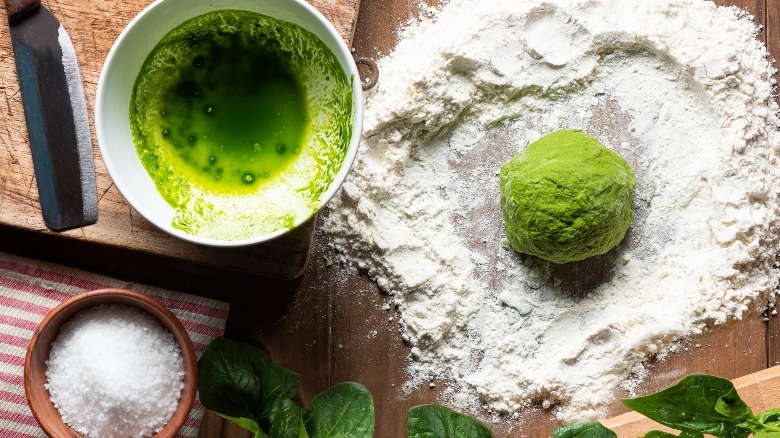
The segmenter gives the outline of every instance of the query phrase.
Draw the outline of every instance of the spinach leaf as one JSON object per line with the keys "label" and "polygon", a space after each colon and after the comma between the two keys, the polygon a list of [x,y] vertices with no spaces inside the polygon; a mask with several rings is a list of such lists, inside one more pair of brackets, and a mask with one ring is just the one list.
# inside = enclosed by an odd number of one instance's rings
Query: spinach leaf
{"label": "spinach leaf", "polygon": [[444,407],[436,405],[424,405],[411,408],[408,413],[407,430],[408,438],[445,438],[458,437],[481,438],[493,438],[492,432],[477,420]]}
{"label": "spinach leaf", "polygon": [[288,398],[279,398],[273,403],[269,413],[270,417],[271,426],[269,434],[270,438],[310,438],[305,428],[305,423],[304,419],[306,411],[300,407]]}
{"label": "spinach leaf", "polygon": [[270,429],[269,414],[273,401],[278,398],[290,398],[294,396],[299,384],[299,376],[293,372],[273,363],[268,355],[261,350],[250,345],[222,338],[212,340],[200,357],[198,387],[200,399],[205,407],[256,433],[258,429],[266,432]]}
{"label": "spinach leaf", "polygon": [[267,438],[268,436],[260,429],[259,425],[252,420],[245,418],[241,418],[231,417],[223,414],[217,413],[220,416],[248,430],[254,434],[254,438]]}
{"label": "spinach leaf", "polygon": [[765,411],[756,416],[756,421],[763,424],[771,424],[780,422],[780,408],[774,408]]}
{"label": "spinach leaf", "polygon": [[736,419],[751,418],[753,415],[751,410],[740,398],[732,384],[731,389],[717,400],[715,407],[715,411],[729,418]]}
{"label": "spinach leaf", "polygon": [[692,434],[697,433],[706,433],[718,437],[743,438],[748,436],[750,432],[737,425],[752,416],[750,410],[739,398],[731,382],[722,378],[706,375],[689,375],[675,385],[662,391],[642,397],[622,400],[624,405],[666,426]]}
{"label": "spinach leaf", "polygon": [[367,389],[361,385],[354,383],[339,384],[313,398],[310,411],[301,408],[292,401],[299,385],[299,376],[286,368],[274,364],[266,353],[250,345],[226,339],[215,339],[208,345],[199,362],[199,385],[200,397],[204,406],[254,433],[256,438],[329,438],[346,437],[355,438],[372,438],[374,429],[374,412],[373,401]]}
{"label": "spinach leaf", "polygon": [[552,438],[617,438],[616,434],[598,422],[594,422],[584,422],[564,424],[556,427],[552,434]]}
{"label": "spinach leaf", "polygon": [[642,438],[704,438],[704,434],[700,433],[693,433],[683,432],[679,435],[675,435],[667,432],[655,430],[647,433]]}
{"label": "spinach leaf", "polygon": [[752,432],[755,438],[780,438],[780,408],[774,408],[763,412],[754,418],[750,418],[739,424],[739,426]]}
{"label": "spinach leaf", "polygon": [[252,353],[263,357],[266,361],[261,369],[254,369],[258,377],[262,396],[260,411],[261,418],[265,419],[269,417],[271,408],[275,400],[279,398],[288,399],[295,397],[300,381],[299,375],[288,369],[273,363],[268,355],[261,350],[251,347],[255,351]]}
{"label": "spinach leaf", "polygon": [[740,426],[753,432],[753,438],[780,438],[780,428],[776,425],[765,424],[759,423],[753,420],[747,420],[749,421],[740,424]]}
{"label": "spinach leaf", "polygon": [[336,385],[314,397],[311,402],[310,415],[306,422],[306,429],[312,438],[335,438],[339,437],[360,438],[364,437],[369,438],[373,437],[375,422],[373,400],[367,389],[358,383],[347,382]]}
{"label": "spinach leaf", "polygon": [[768,409],[761,413],[756,416],[756,421],[763,424],[768,424],[780,422],[780,408],[775,408],[773,409]]}
{"label": "spinach leaf", "polygon": [[260,393],[253,365],[246,354],[231,347],[232,341],[215,339],[206,348],[199,362],[199,371],[198,388],[200,398],[205,407],[231,417],[256,419],[256,409],[260,401]]}

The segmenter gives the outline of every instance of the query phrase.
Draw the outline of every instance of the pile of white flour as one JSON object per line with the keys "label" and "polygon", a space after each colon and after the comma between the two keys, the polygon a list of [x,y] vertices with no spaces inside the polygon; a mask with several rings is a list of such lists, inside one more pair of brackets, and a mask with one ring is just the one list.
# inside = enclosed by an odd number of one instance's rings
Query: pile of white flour
{"label": "pile of white flour", "polygon": [[[332,203],[327,225],[333,246],[373,277],[399,306],[404,335],[412,347],[410,371],[415,383],[434,376],[452,380],[452,396],[464,405],[477,403],[500,412],[517,413],[531,404],[556,405],[558,417],[569,420],[598,417],[614,392],[647,356],[664,351],[679,339],[698,335],[714,326],[761,312],[772,297],[779,276],[773,265],[778,249],[778,218],[780,125],[772,92],[774,70],[751,19],[735,8],[718,8],[709,0],[451,0],[432,18],[408,26],[394,52],[379,62],[383,80],[368,97],[362,150],[349,180]],[[582,128],[625,157],[637,172],[635,219],[626,241],[608,254],[583,262],[557,266],[503,248],[504,229],[499,204],[498,167],[540,135],[570,128]]]}

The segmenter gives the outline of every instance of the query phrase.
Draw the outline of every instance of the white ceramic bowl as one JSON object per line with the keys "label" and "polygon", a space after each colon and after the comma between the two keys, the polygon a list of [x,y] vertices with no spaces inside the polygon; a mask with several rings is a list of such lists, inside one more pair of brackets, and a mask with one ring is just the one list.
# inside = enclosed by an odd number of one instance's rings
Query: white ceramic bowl
{"label": "white ceramic bowl", "polygon": [[[225,241],[191,235],[171,226],[175,211],[161,196],[138,156],[131,132],[129,110],[134,83],[147,56],[167,33],[185,21],[212,11],[230,9],[255,12],[300,25],[320,38],[338,59],[347,77],[354,77],[352,84],[352,138],[340,170],[327,190],[320,197],[320,208],[329,201],[342,184],[356,156],[362,131],[363,99],[360,77],[350,51],[332,24],[321,13],[304,1],[298,0],[156,0],[133,19],[120,35],[109,53],[99,79],[95,107],[95,124],[100,153],[109,173],[118,189],[134,209],[163,231],[185,240],[204,245],[230,247],[250,245],[268,241],[290,231],[284,230],[240,240]],[[296,228],[311,217],[296,222]]]}

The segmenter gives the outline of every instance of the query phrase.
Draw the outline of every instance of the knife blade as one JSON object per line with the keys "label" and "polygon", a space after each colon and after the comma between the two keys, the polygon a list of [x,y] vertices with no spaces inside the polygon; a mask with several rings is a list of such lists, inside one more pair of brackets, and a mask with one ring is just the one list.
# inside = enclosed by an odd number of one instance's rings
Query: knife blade
{"label": "knife blade", "polygon": [[83,88],[73,45],[67,33],[55,16],[37,0],[4,0],[8,16],[12,43],[17,70],[42,214],[45,224],[53,230],[64,230],[94,224],[98,215],[96,184],[91,136]]}

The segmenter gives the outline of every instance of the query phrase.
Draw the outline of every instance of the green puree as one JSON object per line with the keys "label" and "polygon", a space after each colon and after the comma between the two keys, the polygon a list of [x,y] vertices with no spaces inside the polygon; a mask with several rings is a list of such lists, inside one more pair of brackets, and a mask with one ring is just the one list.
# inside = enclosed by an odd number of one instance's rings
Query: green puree
{"label": "green puree", "polygon": [[247,11],[214,11],[189,20],[168,33],[149,54],[136,80],[131,101],[130,120],[137,151],[145,168],[163,197],[177,212],[172,225],[189,233],[227,240],[241,239],[289,228],[308,218],[318,206],[318,198],[327,189],[340,168],[351,139],[352,107],[351,85],[336,58],[316,36],[297,25]]}
{"label": "green puree", "polygon": [[542,137],[502,166],[500,170],[501,205],[508,239],[512,247],[519,252],[536,256],[559,264],[577,261],[605,253],[620,243],[634,218],[631,208],[635,183],[635,174],[625,159],[600,143],[597,139],[578,130],[563,130]]}
{"label": "green puree", "polygon": [[164,138],[160,146],[170,148],[181,162],[178,168],[188,179],[214,191],[225,192],[243,192],[256,190],[255,186],[273,177],[287,166],[301,150],[301,143],[307,128],[308,119],[305,92],[296,75],[287,64],[279,47],[258,42],[245,34],[232,33],[218,38],[200,40],[195,38],[185,43],[192,46],[191,55],[178,70],[180,77],[160,90],[164,102],[158,116],[148,122],[148,128],[159,130]]}

